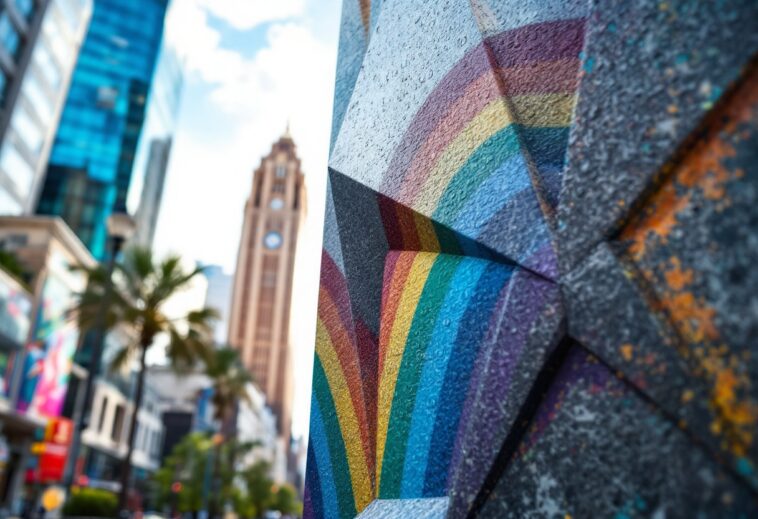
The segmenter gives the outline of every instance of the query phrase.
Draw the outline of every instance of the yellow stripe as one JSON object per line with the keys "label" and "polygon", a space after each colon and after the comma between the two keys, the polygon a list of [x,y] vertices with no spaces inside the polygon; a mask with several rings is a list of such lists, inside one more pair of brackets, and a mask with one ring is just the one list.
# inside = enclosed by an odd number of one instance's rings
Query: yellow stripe
{"label": "yellow stripe", "polygon": [[379,495],[380,479],[392,401],[398,374],[405,346],[416,309],[429,273],[438,255],[434,253],[425,253],[421,252],[416,254],[393,322],[389,323],[382,322],[381,326],[391,326],[389,342],[384,361],[383,369],[379,381],[377,417],[377,448],[376,471],[376,495]]}
{"label": "yellow stripe", "polygon": [[521,125],[531,127],[565,127],[570,125],[575,104],[576,94],[534,94],[517,96],[509,99],[514,111],[514,117]]}
{"label": "yellow stripe", "polygon": [[360,512],[369,504],[373,497],[369,473],[361,440],[360,428],[347,383],[341,369],[341,365],[329,334],[321,318],[317,322],[316,353],[320,358],[334,402],[346,451],[356,509]]}
{"label": "yellow stripe", "polygon": [[433,225],[430,219],[416,212],[413,212],[416,227],[420,245],[420,250],[432,252],[440,251],[440,245]]}
{"label": "yellow stripe", "polygon": [[466,162],[481,144],[512,122],[511,118],[502,99],[498,99],[491,102],[471,120],[464,129],[443,152],[426,179],[418,199],[414,201],[413,208],[425,215],[432,215],[440,199],[454,175]]}

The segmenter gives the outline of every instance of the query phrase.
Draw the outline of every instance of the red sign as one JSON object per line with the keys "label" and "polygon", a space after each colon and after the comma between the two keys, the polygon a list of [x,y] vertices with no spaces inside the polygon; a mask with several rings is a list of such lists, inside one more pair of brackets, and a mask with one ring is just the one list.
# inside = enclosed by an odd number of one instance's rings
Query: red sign
{"label": "red sign", "polygon": [[35,468],[27,474],[27,481],[43,483],[49,483],[62,482],[73,432],[73,424],[70,419],[60,418],[52,418],[48,422],[45,432],[44,441],[32,444],[32,453],[38,454],[38,462]]}

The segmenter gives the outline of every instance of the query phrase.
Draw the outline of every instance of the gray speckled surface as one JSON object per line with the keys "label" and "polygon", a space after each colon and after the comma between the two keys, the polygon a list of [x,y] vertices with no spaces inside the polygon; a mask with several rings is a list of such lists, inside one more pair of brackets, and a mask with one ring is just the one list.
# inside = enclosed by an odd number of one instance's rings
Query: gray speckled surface
{"label": "gray speckled surface", "polygon": [[597,0],[594,4],[583,53],[583,70],[559,208],[558,239],[563,270],[568,271],[600,241],[616,231],[642,192],[649,188],[655,176],[707,113],[740,75],[746,63],[758,49],[758,3],[751,0],[704,1]]}

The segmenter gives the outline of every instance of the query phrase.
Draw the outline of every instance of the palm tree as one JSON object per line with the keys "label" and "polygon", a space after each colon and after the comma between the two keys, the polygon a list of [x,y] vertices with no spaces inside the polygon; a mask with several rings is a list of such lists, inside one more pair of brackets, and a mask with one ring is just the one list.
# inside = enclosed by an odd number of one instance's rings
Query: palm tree
{"label": "palm tree", "polygon": [[[251,401],[247,386],[251,383],[253,379],[242,363],[236,350],[229,348],[221,348],[213,351],[206,361],[205,374],[212,380],[212,401],[214,408],[214,418],[220,425],[220,435],[217,439],[214,463],[214,486],[218,486],[221,467],[221,444],[235,435],[235,417],[238,403],[242,401],[250,405]],[[211,510],[209,516],[214,519],[218,509],[217,500],[221,495],[221,491],[216,491],[211,502]]]}
{"label": "palm tree", "polygon": [[173,255],[157,262],[149,248],[133,247],[125,252],[121,263],[115,266],[115,273],[109,281],[106,267],[102,265],[86,270],[88,278],[87,288],[79,295],[74,309],[81,331],[93,330],[103,325],[106,330],[119,329],[125,331],[124,335],[133,339],[117,351],[111,363],[111,369],[123,369],[132,366],[135,359],[139,359],[133,412],[131,418],[127,445],[128,449],[121,473],[122,481],[119,509],[125,511],[131,472],[131,464],[138,419],[138,411],[142,405],[146,367],[146,355],[160,333],[168,336],[167,356],[171,366],[178,371],[187,371],[193,368],[199,359],[206,358],[210,349],[211,323],[217,316],[217,312],[208,308],[190,312],[178,318],[164,314],[164,305],[172,296],[188,288],[194,278],[202,273],[202,267],[187,272],[181,265],[181,258]]}

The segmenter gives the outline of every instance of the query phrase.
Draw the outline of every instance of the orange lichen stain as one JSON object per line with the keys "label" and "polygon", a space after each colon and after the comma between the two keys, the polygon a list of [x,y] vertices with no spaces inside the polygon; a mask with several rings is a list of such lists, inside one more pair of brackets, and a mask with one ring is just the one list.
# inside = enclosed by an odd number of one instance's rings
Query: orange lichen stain
{"label": "orange lichen stain", "polygon": [[736,177],[739,170],[730,170],[724,165],[725,159],[736,157],[736,149],[729,143],[724,141],[717,135],[709,139],[699,142],[695,150],[682,165],[677,175],[677,181],[684,186],[691,189],[699,187],[707,200],[721,200],[725,195],[725,184]]}
{"label": "orange lichen stain", "polygon": [[661,302],[668,312],[677,328],[687,341],[697,343],[706,340],[714,340],[718,338],[719,334],[713,322],[716,313],[714,309],[709,307],[702,297],[697,299],[691,292],[683,292],[663,298]]}
{"label": "orange lichen stain", "polygon": [[627,227],[621,236],[621,240],[631,240],[629,252],[635,260],[639,261],[643,258],[646,252],[647,241],[650,234],[657,236],[661,242],[665,242],[677,223],[677,214],[690,204],[690,194],[682,196],[677,194],[676,189],[673,183],[666,183],[655,196],[655,200],[651,204],[649,209],[643,213],[641,220]]}
{"label": "orange lichen stain", "polygon": [[749,425],[755,421],[754,409],[746,402],[739,402],[736,393],[739,383],[737,378],[731,369],[727,369],[717,374],[715,388],[715,403],[719,409],[723,411],[725,416],[730,423],[740,426]]}
{"label": "orange lichen stain", "polygon": [[633,345],[629,344],[625,344],[620,347],[620,351],[623,358],[628,362],[632,360],[633,354]]}
{"label": "orange lichen stain", "polygon": [[[758,68],[754,68],[729,97],[729,102],[710,118],[711,123],[701,138],[691,145],[679,162],[668,163],[662,168],[659,178],[666,179],[648,201],[646,209],[631,219],[621,233],[620,239],[628,242],[627,252],[657,296],[651,303],[653,308],[666,314],[684,342],[679,350],[681,355],[690,365],[692,375],[703,379],[709,386],[708,403],[714,416],[709,429],[714,436],[718,436],[722,447],[737,456],[744,456],[750,451],[758,426],[758,403],[753,397],[753,384],[746,370],[746,352],[733,352],[722,342],[716,324],[716,312],[703,297],[697,296],[691,288],[699,272],[685,268],[678,257],[674,256],[654,267],[640,263],[662,253],[661,245],[666,245],[682,216],[689,213],[690,203],[708,204],[712,210],[720,211],[729,206],[727,185],[745,176],[744,169],[730,168],[729,161],[737,155],[737,143],[751,133],[748,129],[758,117]],[[683,403],[694,401],[696,394],[691,390],[686,390],[680,395]]]}
{"label": "orange lichen stain", "polygon": [[726,347],[715,347],[709,349],[706,356],[702,362],[702,366],[712,381],[711,405],[715,412],[716,416],[710,427],[713,435],[724,435],[723,446],[738,456],[744,456],[752,443],[758,419],[758,404],[750,398],[751,381],[748,375],[742,370],[744,366],[738,355],[729,355]]}
{"label": "orange lichen stain", "polygon": [[736,149],[727,139],[742,138],[743,126],[758,115],[758,74],[754,71],[742,84],[740,89],[731,97],[733,101],[723,108],[702,138],[693,145],[679,163],[667,163],[661,169],[660,176],[667,179],[649,201],[646,210],[631,220],[621,234],[622,240],[631,242],[628,251],[637,262],[645,256],[648,238],[657,237],[659,243],[664,243],[677,223],[677,213],[688,207],[696,191],[700,191],[705,199],[718,202],[716,210],[722,210],[729,205],[725,187],[729,182],[744,176],[744,171],[738,168],[731,170],[727,165],[727,160],[736,156]]}
{"label": "orange lichen stain", "polygon": [[669,287],[673,290],[681,290],[686,286],[692,283],[693,279],[693,271],[690,269],[682,270],[681,263],[678,257],[673,257],[670,259],[671,267],[665,272],[664,276]]}

